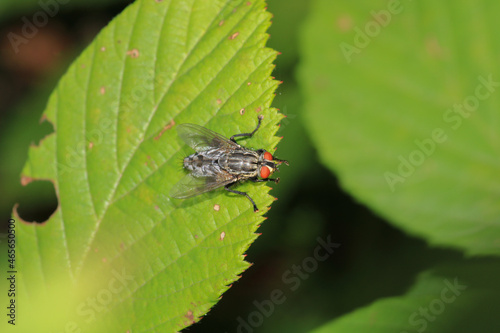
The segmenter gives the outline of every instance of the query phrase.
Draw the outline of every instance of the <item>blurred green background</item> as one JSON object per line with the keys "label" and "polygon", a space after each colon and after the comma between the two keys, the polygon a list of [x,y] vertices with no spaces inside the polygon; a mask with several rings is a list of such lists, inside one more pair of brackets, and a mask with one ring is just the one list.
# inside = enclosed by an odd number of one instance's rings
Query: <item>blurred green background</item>
{"label": "blurred green background", "polygon": [[[268,46],[281,52],[273,75],[284,83],[278,89],[273,105],[287,116],[282,122],[278,135],[284,136],[276,153],[277,157],[289,160],[291,165],[280,169],[281,184],[273,185],[272,194],[278,198],[268,213],[268,218],[258,231],[262,234],[250,248],[246,259],[253,264],[223,296],[221,301],[198,323],[188,328],[185,332],[236,332],[241,322],[237,318],[246,318],[257,309],[255,303],[270,299],[271,293],[277,289],[283,291],[287,301],[277,305],[270,317],[264,317],[262,324],[252,328],[253,332],[302,332],[314,329],[331,320],[371,303],[379,298],[402,295],[412,286],[420,272],[444,263],[474,263],[480,259],[465,259],[461,251],[428,246],[424,240],[407,234],[396,228],[344,190],[338,179],[320,160],[321,151],[312,142],[311,127],[307,128],[306,102],[302,86],[299,82],[298,69],[304,62],[300,41],[304,31],[304,22],[310,18],[313,2],[304,0],[270,0],[268,10],[274,15]],[[103,27],[130,2],[117,0],[97,1],[71,1],[66,5],[61,5],[60,12],[28,43],[20,47],[20,52],[15,54],[6,36],[9,31],[21,31],[23,23],[22,17],[30,17],[39,9],[37,1],[5,1],[0,10],[1,53],[0,70],[0,180],[3,196],[0,205],[2,229],[6,226],[14,204],[19,203],[19,214],[27,220],[44,221],[55,208],[57,203],[53,187],[49,182],[35,182],[24,188],[20,185],[19,174],[27,156],[28,144],[35,144],[53,129],[46,123],[39,124],[40,117],[52,89],[65,69]],[[340,245],[326,261],[318,263],[318,269],[300,281],[297,289],[292,291],[282,275],[312,255],[318,243],[317,237],[331,240]],[[368,66],[387,66],[382,58]],[[332,25],[345,23],[332,14]],[[340,59],[337,66],[347,66],[344,59]],[[331,145],[343,145],[343,142],[331,142]],[[367,91],[358,91],[363,97]],[[444,103],[443,110],[450,104]]]}

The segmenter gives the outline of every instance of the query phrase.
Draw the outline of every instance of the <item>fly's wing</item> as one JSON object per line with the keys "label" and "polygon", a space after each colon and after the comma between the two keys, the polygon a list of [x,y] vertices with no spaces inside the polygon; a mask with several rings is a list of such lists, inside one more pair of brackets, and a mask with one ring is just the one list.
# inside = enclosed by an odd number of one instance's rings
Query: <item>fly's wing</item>
{"label": "fly's wing", "polygon": [[214,148],[237,148],[241,146],[233,142],[221,135],[215,132],[198,125],[192,124],[186,123],[188,124],[181,124],[177,126],[177,131],[179,136],[183,141],[197,152],[203,151]]}
{"label": "fly's wing", "polygon": [[196,177],[191,173],[184,176],[178,183],[174,185],[170,192],[170,197],[174,198],[183,199],[192,197],[215,189],[226,185],[234,182],[237,180],[236,176],[230,174],[224,171],[214,175],[202,177]]}

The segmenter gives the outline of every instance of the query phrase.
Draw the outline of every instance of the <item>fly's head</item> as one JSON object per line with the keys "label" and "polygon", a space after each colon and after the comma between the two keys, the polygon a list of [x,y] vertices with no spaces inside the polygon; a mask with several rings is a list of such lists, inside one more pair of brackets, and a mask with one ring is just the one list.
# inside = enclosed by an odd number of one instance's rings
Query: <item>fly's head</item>
{"label": "fly's head", "polygon": [[[278,171],[278,167],[283,163],[289,165],[287,161],[278,159],[273,157],[273,155],[265,150],[262,149],[257,151],[259,154],[259,165],[258,176],[263,179],[266,179],[276,171]],[[279,177],[274,180],[277,184],[279,181]]]}

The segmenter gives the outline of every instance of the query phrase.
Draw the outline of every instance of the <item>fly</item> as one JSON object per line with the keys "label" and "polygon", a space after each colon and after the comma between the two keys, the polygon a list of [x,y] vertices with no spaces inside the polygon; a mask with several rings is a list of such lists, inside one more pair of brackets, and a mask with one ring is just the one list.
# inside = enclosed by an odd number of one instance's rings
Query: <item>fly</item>
{"label": "fly", "polygon": [[181,199],[188,198],[222,187],[229,192],[245,196],[252,203],[254,211],[258,211],[256,204],[247,193],[231,189],[235,184],[248,180],[255,182],[262,182],[271,181],[278,183],[280,179],[267,178],[278,170],[278,166],[283,163],[289,165],[287,161],[274,158],[272,154],[263,149],[252,150],[237,144],[235,137],[251,137],[259,129],[263,117],[259,115],[257,127],[250,133],[235,134],[228,139],[219,134],[201,126],[193,124],[182,124],[177,127],[178,134],[182,140],[196,152],[184,158],[183,166],[190,172],[171,189],[170,197]]}

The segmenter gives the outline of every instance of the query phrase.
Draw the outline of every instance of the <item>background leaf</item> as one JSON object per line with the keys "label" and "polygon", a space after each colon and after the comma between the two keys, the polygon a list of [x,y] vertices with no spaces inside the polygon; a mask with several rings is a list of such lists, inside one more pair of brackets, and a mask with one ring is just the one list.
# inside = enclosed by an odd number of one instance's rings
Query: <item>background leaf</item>
{"label": "background leaf", "polygon": [[348,332],[438,332],[442,333],[451,332],[497,332],[500,328],[500,322],[490,320],[495,317],[494,308],[500,305],[500,291],[495,281],[499,273],[497,262],[490,260],[483,260],[469,263],[465,265],[450,264],[421,274],[412,289],[402,296],[383,299],[377,301],[370,305],[355,311],[312,332],[315,333]]}
{"label": "background leaf", "polygon": [[[24,327],[45,327],[60,331],[74,326],[85,331],[150,330],[175,332],[198,320],[248,265],[241,255],[256,237],[255,230],[263,218],[254,212],[247,199],[214,193],[184,201],[171,200],[165,193],[182,177],[181,160],[189,151],[176,136],[174,124],[188,122],[200,124],[228,136],[253,129],[257,122],[257,114],[264,114],[263,126],[247,145],[271,150],[280,139],[273,137],[281,116],[269,108],[277,82],[269,79],[275,52],[264,47],[269,18],[262,1],[249,2],[237,1],[209,3],[202,1],[137,1],[116,18],[79,57],[61,80],[51,97],[43,117],[54,125],[55,133],[45,138],[38,147],[31,147],[22,180],[27,183],[35,179],[53,180],[59,200],[59,208],[44,225],[18,223],[20,280],[24,294],[21,303],[30,305],[24,316],[32,311],[36,314],[31,322],[23,322]],[[246,184],[238,188],[248,191],[262,211],[273,201],[265,185]],[[219,212],[212,209],[216,203],[220,205]]]}
{"label": "background leaf", "polygon": [[318,0],[302,36],[304,62],[300,69],[300,77],[307,101],[306,124],[324,164],[336,172],[345,188],[357,198],[396,225],[435,244],[463,249],[468,254],[500,254],[499,234],[500,230],[499,180],[497,176],[500,165],[499,159],[498,114],[500,75],[498,63],[494,60],[500,49],[495,35],[498,30],[497,18],[492,14],[500,10],[498,3],[490,1],[452,3],[418,2],[393,2],[377,1],[362,5]]}

